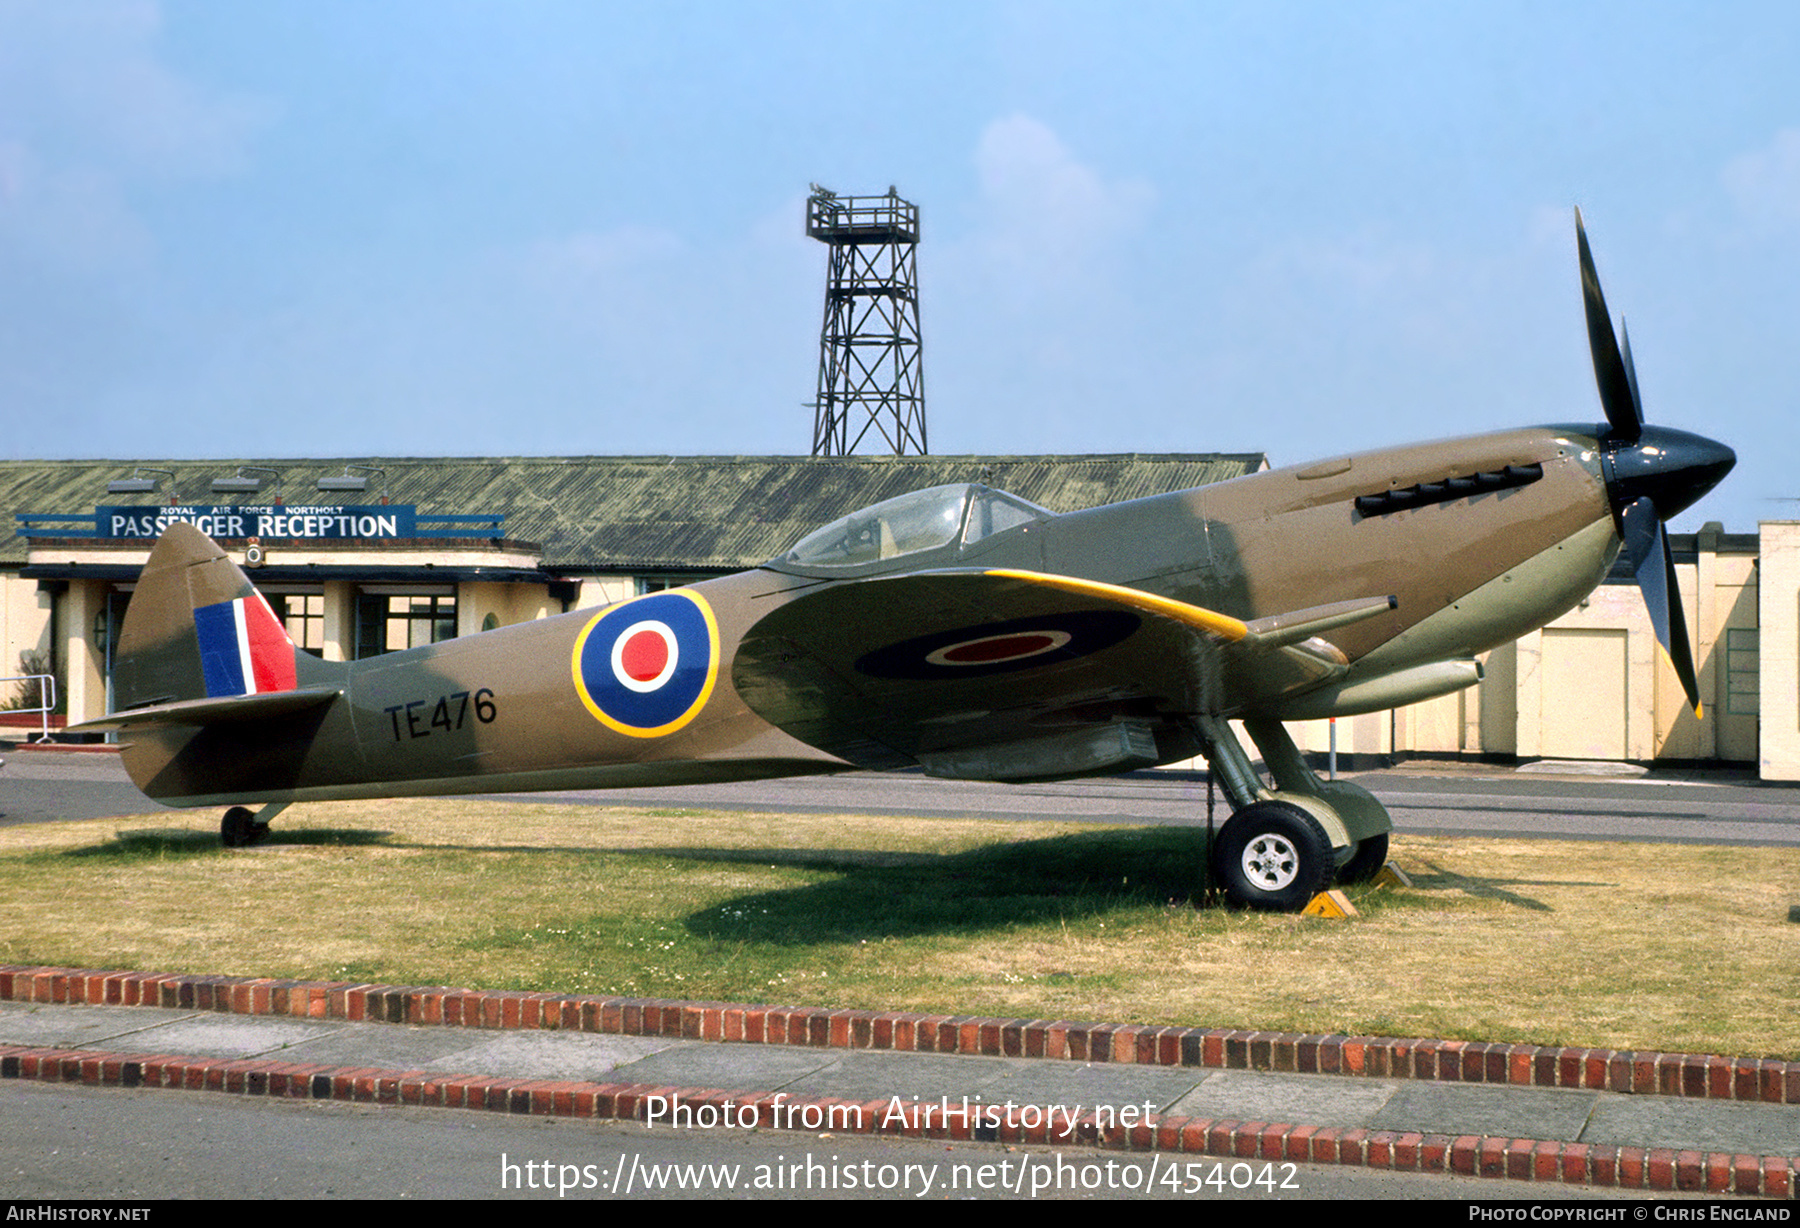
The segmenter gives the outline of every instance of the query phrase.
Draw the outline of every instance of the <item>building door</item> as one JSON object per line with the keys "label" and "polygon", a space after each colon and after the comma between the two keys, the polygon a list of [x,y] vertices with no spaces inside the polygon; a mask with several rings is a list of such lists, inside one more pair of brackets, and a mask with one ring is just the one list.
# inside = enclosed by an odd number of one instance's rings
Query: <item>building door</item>
{"label": "building door", "polygon": [[1623,760],[1628,758],[1627,723],[1628,636],[1625,629],[1545,628],[1542,634],[1542,754],[1547,757],[1593,760]]}
{"label": "building door", "polygon": [[[116,647],[130,599],[130,593],[110,589],[96,615],[92,637],[103,658],[103,675],[105,683],[105,713],[115,712],[114,667]],[[107,741],[116,740],[116,733],[107,734]]]}

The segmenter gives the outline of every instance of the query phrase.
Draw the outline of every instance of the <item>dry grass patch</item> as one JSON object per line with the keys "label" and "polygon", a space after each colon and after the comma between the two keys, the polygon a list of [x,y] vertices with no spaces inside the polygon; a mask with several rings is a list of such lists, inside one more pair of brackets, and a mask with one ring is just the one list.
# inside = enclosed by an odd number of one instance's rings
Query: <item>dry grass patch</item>
{"label": "dry grass patch", "polygon": [[1356,892],[1362,917],[1339,923],[1193,907],[1204,836],[1194,829],[823,816],[755,815],[453,800],[300,805],[283,814],[269,843],[252,850],[219,849],[212,812],[0,830],[0,961],[559,991],[1473,1039],[1799,1057],[1800,928],[1785,919],[1800,879],[1800,850],[1416,837],[1396,839],[1394,855],[1416,879],[1413,890]]}

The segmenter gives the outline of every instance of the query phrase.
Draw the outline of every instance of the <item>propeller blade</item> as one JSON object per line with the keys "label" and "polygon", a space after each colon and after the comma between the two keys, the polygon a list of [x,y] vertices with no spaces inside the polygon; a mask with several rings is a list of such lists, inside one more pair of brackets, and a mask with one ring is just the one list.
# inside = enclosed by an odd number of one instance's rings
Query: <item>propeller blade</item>
{"label": "propeller blade", "polygon": [[1622,355],[1627,384],[1630,392],[1636,419],[1640,432],[1644,422],[1644,418],[1630,342],[1628,325],[1621,316]]}
{"label": "propeller blade", "polygon": [[1697,717],[1704,717],[1697,677],[1666,531],[1652,500],[1646,495],[1625,506],[1619,515],[1624,548],[1647,607],[1655,633]]}
{"label": "propeller blade", "polygon": [[1627,442],[1636,440],[1641,432],[1643,416],[1636,394],[1634,374],[1621,353],[1600,285],[1578,207],[1576,215],[1580,269],[1587,327],[1593,364],[1602,406],[1614,436]]}

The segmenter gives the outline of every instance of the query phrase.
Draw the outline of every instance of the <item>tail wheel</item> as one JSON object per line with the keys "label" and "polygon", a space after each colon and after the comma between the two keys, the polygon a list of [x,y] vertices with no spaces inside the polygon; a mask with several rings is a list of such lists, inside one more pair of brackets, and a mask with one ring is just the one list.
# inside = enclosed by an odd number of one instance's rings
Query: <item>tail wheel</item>
{"label": "tail wheel", "polygon": [[1389,833],[1383,832],[1358,842],[1351,857],[1336,870],[1336,881],[1341,884],[1352,885],[1367,882],[1375,877],[1386,863],[1389,846]]}
{"label": "tail wheel", "polygon": [[1222,828],[1212,855],[1215,874],[1233,905],[1271,911],[1297,911],[1330,885],[1335,868],[1330,841],[1316,819],[1297,807],[1277,800],[1252,804],[1235,814]]}
{"label": "tail wheel", "polygon": [[267,825],[258,825],[254,820],[254,812],[242,806],[229,809],[223,817],[221,824],[221,841],[227,847],[246,847],[261,841],[268,833]]}

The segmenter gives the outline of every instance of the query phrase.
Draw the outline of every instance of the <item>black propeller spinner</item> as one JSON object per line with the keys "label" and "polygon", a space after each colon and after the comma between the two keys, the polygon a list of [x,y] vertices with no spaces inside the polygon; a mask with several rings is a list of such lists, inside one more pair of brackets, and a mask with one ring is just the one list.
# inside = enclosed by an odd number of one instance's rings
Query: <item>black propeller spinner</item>
{"label": "black propeller spinner", "polygon": [[1696,714],[1703,715],[1695,666],[1667,539],[1665,520],[1690,506],[1716,485],[1736,463],[1732,449],[1704,437],[1665,427],[1645,426],[1627,330],[1623,350],[1616,340],[1578,208],[1576,218],[1581,278],[1588,335],[1599,393],[1608,426],[1600,435],[1603,471],[1624,549],[1647,605],[1654,629]]}

